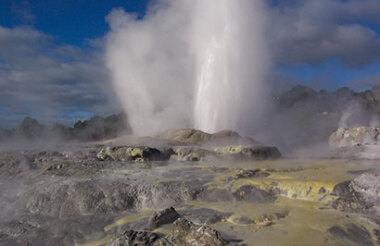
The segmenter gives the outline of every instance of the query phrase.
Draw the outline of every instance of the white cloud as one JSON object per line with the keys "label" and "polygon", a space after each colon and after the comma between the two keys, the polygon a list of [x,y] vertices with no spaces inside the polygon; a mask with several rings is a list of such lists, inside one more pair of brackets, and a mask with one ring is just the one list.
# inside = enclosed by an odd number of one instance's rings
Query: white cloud
{"label": "white cloud", "polygon": [[0,117],[5,117],[11,115],[32,115],[41,119],[50,120],[72,120],[69,115],[82,111],[105,113],[113,113],[117,107],[117,101],[111,96],[114,92],[109,82],[107,70],[104,68],[101,51],[93,50],[87,52],[75,47],[64,45],[56,45],[52,37],[30,28],[8,28],[0,27],[0,47],[5,47],[0,50],[0,104],[3,108]]}
{"label": "white cloud", "polygon": [[370,24],[375,25],[380,25],[380,1],[376,0],[353,0],[349,1],[331,0],[304,0],[289,4],[283,3],[272,9],[270,14],[271,28],[268,33],[268,38],[272,45],[273,49],[273,56],[279,63],[287,65],[305,65],[322,63],[334,58],[346,65],[357,67],[372,63],[380,59],[380,40],[378,36],[369,26]]}

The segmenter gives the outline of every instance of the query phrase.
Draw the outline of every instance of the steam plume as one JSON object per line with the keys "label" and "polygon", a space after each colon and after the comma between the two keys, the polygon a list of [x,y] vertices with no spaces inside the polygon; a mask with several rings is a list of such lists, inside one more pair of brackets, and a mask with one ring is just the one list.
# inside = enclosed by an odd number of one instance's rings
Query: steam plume
{"label": "steam plume", "polygon": [[266,91],[264,80],[270,66],[270,59],[265,45],[264,30],[265,21],[263,3],[259,0],[193,0],[163,0],[153,2],[147,14],[142,20],[121,10],[115,10],[107,17],[111,30],[107,37],[106,63],[111,72],[114,85],[125,110],[128,114],[134,134],[143,135],[153,134],[168,128],[189,126],[210,132],[228,128],[244,132],[251,128],[260,117],[263,108]]}

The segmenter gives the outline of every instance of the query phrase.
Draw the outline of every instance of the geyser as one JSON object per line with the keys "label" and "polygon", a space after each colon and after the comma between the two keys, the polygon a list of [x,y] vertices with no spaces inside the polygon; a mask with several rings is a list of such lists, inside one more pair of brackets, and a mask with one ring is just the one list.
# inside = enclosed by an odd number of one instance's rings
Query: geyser
{"label": "geyser", "polygon": [[107,18],[112,30],[107,36],[106,64],[110,70],[116,91],[129,117],[130,123],[135,134],[142,135],[154,134],[167,128],[191,127],[210,132],[228,128],[244,132],[249,131],[260,119],[264,108],[266,95],[265,77],[268,71],[270,61],[265,42],[265,9],[261,0],[193,0],[164,0],[152,2],[145,17],[140,19],[121,10],[114,10]]}

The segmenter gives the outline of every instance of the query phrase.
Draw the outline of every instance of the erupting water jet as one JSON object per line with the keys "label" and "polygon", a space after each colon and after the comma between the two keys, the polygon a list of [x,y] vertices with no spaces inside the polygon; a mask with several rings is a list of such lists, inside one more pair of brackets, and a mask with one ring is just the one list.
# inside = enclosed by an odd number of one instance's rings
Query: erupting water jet
{"label": "erupting water jet", "polygon": [[264,34],[264,4],[259,0],[215,0],[207,1],[164,0],[153,2],[146,16],[141,21],[119,9],[114,11],[107,17],[112,29],[107,38],[107,65],[111,72],[114,86],[129,117],[134,134],[143,135],[154,134],[169,128],[192,127],[209,132],[213,132],[227,128],[245,132],[257,123],[263,110],[266,91],[264,81],[269,68],[270,59],[266,48]]}

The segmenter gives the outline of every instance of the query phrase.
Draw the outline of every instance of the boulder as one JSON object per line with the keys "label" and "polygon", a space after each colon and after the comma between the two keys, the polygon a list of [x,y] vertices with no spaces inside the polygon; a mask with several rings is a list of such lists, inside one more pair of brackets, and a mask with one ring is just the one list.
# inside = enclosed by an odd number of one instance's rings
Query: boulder
{"label": "boulder", "polygon": [[235,146],[216,147],[214,151],[222,157],[224,158],[237,159],[249,159],[260,160],[273,158],[277,158],[281,157],[281,153],[279,151],[276,147],[268,146],[258,146],[237,145]]}
{"label": "boulder", "polygon": [[171,149],[165,151],[161,151],[155,148],[145,147],[146,146],[139,147],[121,146],[116,147],[103,147],[97,155],[97,158],[100,160],[126,161],[147,161],[168,160],[172,153]]}
{"label": "boulder", "polygon": [[173,207],[171,207],[161,211],[155,212],[149,220],[149,225],[147,226],[151,229],[154,229],[159,227],[163,225],[172,223],[179,218],[181,217]]}
{"label": "boulder", "polygon": [[228,245],[228,242],[222,238],[220,233],[208,226],[194,224],[194,223],[190,221],[183,218],[178,218],[174,223],[174,227],[171,236],[171,240],[174,245],[189,246],[202,246],[206,245],[211,246],[224,246]]}

